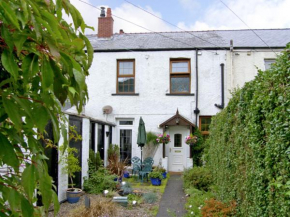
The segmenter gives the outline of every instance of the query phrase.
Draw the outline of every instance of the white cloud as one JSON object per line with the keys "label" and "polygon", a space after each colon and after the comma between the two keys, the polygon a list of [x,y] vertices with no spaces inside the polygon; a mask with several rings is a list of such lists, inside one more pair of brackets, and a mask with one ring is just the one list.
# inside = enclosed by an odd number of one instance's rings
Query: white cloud
{"label": "white cloud", "polygon": [[[252,29],[259,28],[257,29],[266,28],[290,28],[290,18],[289,14],[290,2],[289,0],[254,0],[245,2],[244,0],[229,0],[224,2]],[[232,13],[229,9],[224,6],[221,2],[217,1],[216,3],[206,10],[203,17],[196,21],[190,24],[185,25],[184,22],[179,22],[178,25],[181,28],[187,30],[199,30],[222,29],[247,29],[249,28]]]}
{"label": "white cloud", "polygon": [[200,7],[200,3],[196,0],[179,0],[180,4],[182,5],[184,9],[189,10],[195,10]]}
{"label": "white cloud", "polygon": [[[120,7],[112,8],[112,14],[127,20],[138,25],[154,31],[171,31],[172,29],[166,23],[159,19],[127,3],[123,3]],[[89,29],[86,30],[85,34],[97,34],[98,18],[100,15],[100,10],[86,4],[77,0],[71,0],[71,3],[79,10],[83,17],[86,24],[95,28],[95,32]],[[123,29],[125,33],[140,32],[149,32],[149,31],[113,16],[114,22],[114,33],[120,31],[118,30]],[[144,9],[157,16],[162,17],[160,13],[153,10],[149,5],[142,9]],[[95,5],[99,8],[103,6],[107,8],[109,6],[103,5]],[[88,0],[81,0],[91,4],[93,4]],[[66,20],[71,21],[71,19],[66,18]]]}

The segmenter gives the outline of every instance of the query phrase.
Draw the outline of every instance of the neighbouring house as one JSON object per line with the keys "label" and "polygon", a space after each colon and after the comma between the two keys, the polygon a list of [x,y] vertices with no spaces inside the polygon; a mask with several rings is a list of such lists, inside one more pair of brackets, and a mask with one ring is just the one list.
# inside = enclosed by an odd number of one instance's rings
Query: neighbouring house
{"label": "neighbouring house", "polygon": [[[155,165],[160,163],[169,171],[179,172],[193,165],[188,146],[184,141],[186,136],[196,128],[200,129],[204,137],[208,136],[209,125],[213,116],[226,106],[231,96],[230,91],[253,79],[257,73],[257,68],[264,70],[274,62],[277,54],[282,51],[290,40],[290,29],[233,30],[174,32],[127,33],[122,30],[118,33],[113,34],[113,20],[111,9],[107,7],[107,14],[103,8],[99,19],[98,34],[88,36],[94,49],[94,59],[87,82],[89,95],[89,100],[82,114],[78,114],[73,107],[65,110],[71,124],[76,125],[84,140],[76,144],[70,144],[79,149],[79,157],[82,170],[77,176],[78,186],[82,187],[83,177],[87,176],[89,148],[100,153],[106,166],[107,162],[107,148],[110,143],[120,145],[121,160],[135,156],[141,157],[141,151],[137,144],[137,137],[138,127],[140,116],[144,120],[147,131],[158,133],[166,132],[171,136],[171,142],[165,146],[165,155],[164,157],[161,144],[154,155]],[[58,176],[59,200],[65,199],[65,194],[63,190],[67,188],[67,176],[62,174],[58,167]],[[258,38],[256,34],[264,40]]]}

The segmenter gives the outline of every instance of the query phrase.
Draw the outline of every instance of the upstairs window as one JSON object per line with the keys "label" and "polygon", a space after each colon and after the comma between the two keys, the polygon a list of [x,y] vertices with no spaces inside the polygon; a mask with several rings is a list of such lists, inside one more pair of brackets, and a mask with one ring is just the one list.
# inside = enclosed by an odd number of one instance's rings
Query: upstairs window
{"label": "upstairs window", "polygon": [[264,60],[265,66],[265,70],[269,70],[268,69],[272,67],[270,66],[274,63],[275,63],[276,60],[274,59],[266,59]]}
{"label": "upstairs window", "polygon": [[190,65],[190,60],[185,60],[187,59],[181,60],[171,59],[170,62],[170,93],[173,94],[179,94],[190,93],[190,72],[191,74]]}
{"label": "upstairs window", "polygon": [[209,127],[211,123],[211,116],[200,116],[199,123],[199,127],[203,137],[205,140],[209,135]]}
{"label": "upstairs window", "polygon": [[135,91],[135,60],[117,60],[117,93],[125,93],[123,94],[130,93],[134,93]]}

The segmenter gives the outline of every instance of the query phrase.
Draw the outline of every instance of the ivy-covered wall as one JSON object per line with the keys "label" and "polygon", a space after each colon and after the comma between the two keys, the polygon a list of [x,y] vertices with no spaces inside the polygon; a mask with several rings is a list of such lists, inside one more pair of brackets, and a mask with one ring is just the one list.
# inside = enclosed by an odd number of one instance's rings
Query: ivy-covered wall
{"label": "ivy-covered wall", "polygon": [[241,89],[235,91],[227,107],[221,112],[213,118],[210,131],[210,136],[206,143],[209,144],[207,156],[207,165],[211,169],[217,189],[217,198],[223,201],[237,200],[238,208],[238,216],[289,216],[290,210],[290,130],[289,126],[290,120],[290,42],[286,49],[271,69],[264,72],[260,71],[255,79],[247,84]]}

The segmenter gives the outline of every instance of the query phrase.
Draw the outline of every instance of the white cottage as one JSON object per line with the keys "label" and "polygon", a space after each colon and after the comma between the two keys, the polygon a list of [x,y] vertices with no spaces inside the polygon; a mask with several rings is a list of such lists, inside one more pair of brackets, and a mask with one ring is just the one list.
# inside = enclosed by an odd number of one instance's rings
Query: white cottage
{"label": "white cottage", "polygon": [[[226,106],[230,97],[230,91],[237,87],[254,78],[257,73],[257,67],[263,70],[276,59],[276,53],[280,52],[290,40],[290,29],[272,29],[254,30],[267,44],[260,40],[252,30],[232,30],[148,33],[125,33],[121,29],[119,33],[113,34],[113,20],[111,11],[108,7],[106,16],[104,9],[99,18],[98,35],[88,35],[94,49],[94,59],[87,82],[89,95],[89,101],[81,115],[76,115],[74,108],[66,110],[71,123],[77,122],[83,135],[83,142],[77,145],[80,150],[80,159],[83,169],[79,176],[79,184],[82,185],[82,177],[87,175],[87,161],[89,148],[101,153],[106,165],[107,161],[106,151],[110,143],[119,145],[122,159],[141,155],[141,151],[137,144],[137,136],[139,117],[143,118],[147,130],[156,133],[167,132],[171,137],[171,141],[165,148],[164,155],[161,144],[154,156],[155,164],[161,163],[169,171],[179,172],[192,166],[188,144],[184,143],[185,137],[195,128],[199,128],[204,136],[208,136],[208,127],[213,116]],[[67,184],[67,177],[62,176],[59,170],[59,188],[63,189]],[[65,198],[63,194],[59,192],[60,199]]]}

